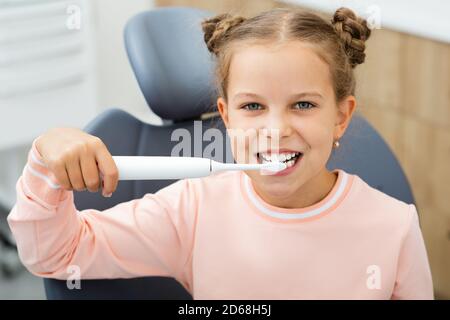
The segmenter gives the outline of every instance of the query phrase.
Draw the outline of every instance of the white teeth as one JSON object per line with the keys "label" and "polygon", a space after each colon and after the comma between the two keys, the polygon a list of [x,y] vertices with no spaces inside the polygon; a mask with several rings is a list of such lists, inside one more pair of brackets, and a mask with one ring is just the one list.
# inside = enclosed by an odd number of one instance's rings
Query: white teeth
{"label": "white teeth", "polygon": [[296,161],[293,160],[291,160],[286,163],[287,167],[291,167],[294,163]]}
{"label": "white teeth", "polygon": [[278,159],[278,155],[276,154],[272,154],[271,157],[271,161],[273,162],[280,161]]}
{"label": "white teeth", "polygon": [[267,162],[285,162],[289,167],[289,163],[294,164],[294,158],[300,154],[301,153],[294,152],[292,153],[284,153],[278,154],[274,153],[270,154],[266,153],[259,153],[259,155],[261,159],[264,163]]}

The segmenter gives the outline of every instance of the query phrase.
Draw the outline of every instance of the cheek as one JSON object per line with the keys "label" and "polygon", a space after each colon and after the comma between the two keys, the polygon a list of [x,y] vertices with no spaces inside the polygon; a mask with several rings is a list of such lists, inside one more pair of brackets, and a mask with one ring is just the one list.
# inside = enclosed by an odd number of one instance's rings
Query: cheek
{"label": "cheek", "polygon": [[254,121],[251,121],[251,118],[243,116],[240,110],[230,109],[228,115],[229,127],[235,129],[246,129],[253,128],[255,124]]}
{"label": "cheek", "polygon": [[255,156],[255,141],[257,141],[257,130],[255,127],[254,123],[247,118],[234,114],[231,111],[229,118],[227,133],[234,159],[235,159],[237,163],[257,163],[257,160]]}
{"label": "cheek", "polygon": [[327,121],[305,121],[302,126],[297,126],[296,130],[298,134],[302,137],[310,151],[316,151],[325,150],[331,145],[333,137],[334,129],[332,125]]}

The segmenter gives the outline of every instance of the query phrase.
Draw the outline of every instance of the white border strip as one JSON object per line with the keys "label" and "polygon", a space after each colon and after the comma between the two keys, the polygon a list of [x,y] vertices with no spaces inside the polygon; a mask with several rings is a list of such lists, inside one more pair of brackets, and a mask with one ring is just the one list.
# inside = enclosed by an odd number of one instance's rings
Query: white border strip
{"label": "white border strip", "polygon": [[60,185],[58,184],[53,183],[48,177],[37,171],[27,164],[26,165],[26,169],[33,175],[44,180],[52,189],[60,189]]}
{"label": "white border strip", "polygon": [[289,220],[290,219],[304,219],[312,217],[320,214],[329,208],[333,206],[343,193],[347,185],[348,179],[348,175],[344,171],[340,171],[340,174],[342,174],[342,179],[340,184],[336,192],[330,200],[322,206],[320,207],[305,213],[283,213],[270,210],[260,203],[260,202],[254,195],[251,190],[250,179],[246,174],[245,177],[245,188],[248,195],[253,204],[261,211],[265,214],[272,217],[277,218]]}
{"label": "white border strip", "polygon": [[32,160],[36,163],[46,168],[47,168],[46,164],[39,160],[36,156],[34,150],[32,150],[31,155]]}

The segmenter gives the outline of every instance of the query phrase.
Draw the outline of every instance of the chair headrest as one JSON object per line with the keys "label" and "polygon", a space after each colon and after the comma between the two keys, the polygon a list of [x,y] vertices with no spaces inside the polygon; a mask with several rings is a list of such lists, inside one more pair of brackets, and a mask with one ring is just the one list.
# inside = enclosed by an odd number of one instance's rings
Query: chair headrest
{"label": "chair headrest", "polygon": [[124,34],[126,50],[133,70],[148,105],[154,113],[162,118],[177,121],[199,118],[201,114],[212,110],[216,103],[216,90],[214,89],[213,76],[214,59],[208,50],[204,42],[201,21],[212,14],[211,12],[187,7],[163,7],[137,14],[126,25]]}

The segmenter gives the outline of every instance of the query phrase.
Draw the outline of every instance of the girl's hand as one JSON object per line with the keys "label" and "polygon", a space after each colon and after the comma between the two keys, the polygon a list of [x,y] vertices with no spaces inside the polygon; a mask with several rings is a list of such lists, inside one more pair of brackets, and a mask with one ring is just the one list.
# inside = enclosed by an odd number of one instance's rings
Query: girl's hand
{"label": "girl's hand", "polygon": [[115,191],[118,181],[118,170],[112,157],[105,145],[100,138],[86,133],[79,129],[73,128],[54,128],[41,135],[36,141],[36,147],[48,168],[55,176],[59,183],[64,189],[71,190],[82,191],[87,188],[90,192],[97,192],[102,183],[102,179],[99,173],[103,174],[103,183],[102,190],[103,196],[109,197]]}

